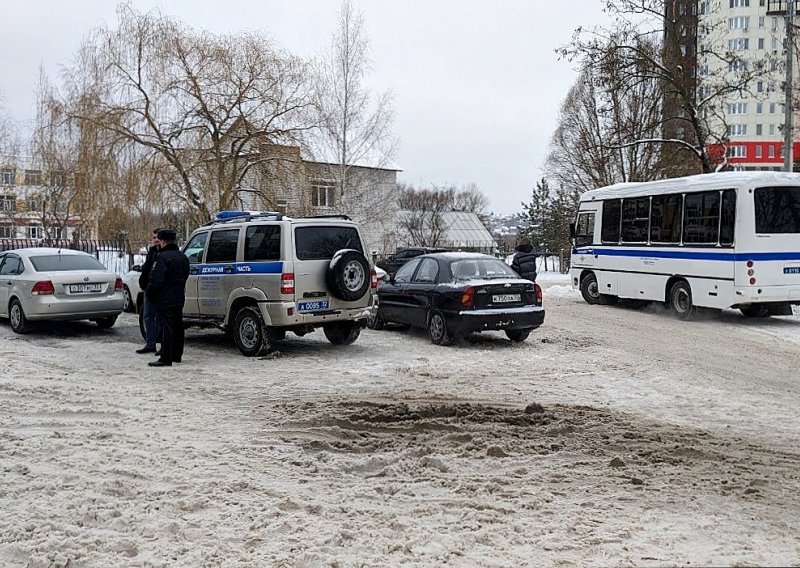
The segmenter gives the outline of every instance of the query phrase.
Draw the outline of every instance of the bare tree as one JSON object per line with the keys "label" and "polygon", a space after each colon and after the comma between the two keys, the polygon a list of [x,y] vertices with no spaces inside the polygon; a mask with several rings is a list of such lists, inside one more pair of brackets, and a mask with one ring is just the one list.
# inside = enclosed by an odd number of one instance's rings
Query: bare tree
{"label": "bare tree", "polygon": [[313,105],[306,64],[277,48],[265,37],[254,34],[220,35],[195,31],[156,11],[142,15],[123,3],[119,9],[119,23],[116,29],[101,27],[86,41],[75,66],[69,73],[71,112],[76,117],[106,131],[114,144],[133,143],[147,150],[153,164],[169,166],[164,172],[164,187],[184,204],[197,222],[207,220],[214,209],[236,207],[240,192],[248,191],[246,179],[251,169],[265,161],[280,159],[262,154],[263,143],[297,145],[314,124],[309,112]]}
{"label": "bare tree", "polygon": [[399,205],[401,210],[398,215],[398,229],[407,236],[410,244],[416,246],[437,247],[443,244],[446,228],[443,217],[444,213],[452,210],[455,196],[455,191],[452,187],[438,188],[434,186],[429,189],[416,189],[409,185],[398,184],[399,193],[398,197]]}
{"label": "bare tree", "polygon": [[393,169],[392,160],[396,147],[396,142],[391,133],[393,119],[392,96],[390,92],[375,94],[366,87],[364,80],[369,68],[368,43],[363,16],[354,6],[352,0],[344,0],[339,11],[337,28],[332,38],[330,49],[317,61],[317,105],[321,115],[319,135],[313,140],[312,147],[316,158],[335,164],[339,201],[337,205],[341,211],[362,221],[386,217],[386,207],[394,198],[386,193],[394,187],[375,186],[368,177],[358,175],[358,166]]}
{"label": "bare tree", "polygon": [[580,61],[582,65],[598,70],[614,69],[613,81],[608,87],[627,96],[631,90],[657,83],[663,92],[663,113],[657,123],[647,125],[661,130],[655,135],[636,138],[635,132],[620,137],[604,148],[609,149],[624,149],[632,146],[653,145],[663,149],[681,149],[688,158],[690,170],[708,172],[717,166],[718,156],[714,156],[712,148],[727,146],[728,134],[722,110],[727,100],[747,94],[757,96],[751,90],[755,78],[768,74],[767,61],[747,61],[723,43],[728,23],[710,13],[703,14],[701,26],[696,10],[699,3],[685,0],[606,0],[606,10],[612,21],[611,26],[577,30],[571,43],[557,50],[566,59]]}
{"label": "bare tree", "polygon": [[455,191],[453,208],[457,210],[472,212],[481,216],[485,215],[489,206],[489,198],[481,191],[476,183],[470,182],[464,186],[459,190]]}

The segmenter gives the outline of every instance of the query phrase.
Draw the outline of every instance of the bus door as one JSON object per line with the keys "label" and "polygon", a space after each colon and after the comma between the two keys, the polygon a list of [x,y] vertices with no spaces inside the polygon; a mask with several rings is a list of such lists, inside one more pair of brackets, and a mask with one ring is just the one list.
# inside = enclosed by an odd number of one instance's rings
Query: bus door
{"label": "bus door", "polygon": [[578,212],[575,228],[575,235],[574,240],[576,249],[573,256],[573,261],[576,267],[590,267],[594,265],[594,261],[596,257],[593,244],[599,242],[595,237],[595,229],[596,225],[595,220],[597,211],[592,210],[583,210]]}

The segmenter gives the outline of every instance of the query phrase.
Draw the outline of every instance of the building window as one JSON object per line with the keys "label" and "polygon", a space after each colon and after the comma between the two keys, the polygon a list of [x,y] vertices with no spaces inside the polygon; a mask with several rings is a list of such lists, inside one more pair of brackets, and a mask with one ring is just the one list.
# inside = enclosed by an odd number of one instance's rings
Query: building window
{"label": "building window", "polygon": [[16,196],[12,195],[0,195],[0,211],[11,212],[16,211]]}
{"label": "building window", "polygon": [[769,150],[768,155],[769,153],[769,158],[774,158],[775,156],[775,147],[773,146],[769,146]]}
{"label": "building window", "polygon": [[755,151],[755,157],[758,158],[762,158],[762,147],[761,145],[757,145]]}
{"label": "building window", "polygon": [[318,207],[330,208],[334,206],[335,200],[334,202],[335,190],[334,185],[329,183],[315,183],[311,185],[311,206]]}
{"label": "building window", "polygon": [[8,223],[0,224],[0,238],[16,238],[16,227],[12,224]]}
{"label": "building window", "polygon": [[0,171],[0,183],[4,185],[15,185],[15,168],[2,168]]}
{"label": "building window", "polygon": [[66,186],[66,173],[62,171],[56,171],[52,172],[50,176],[51,186],[58,187],[62,187]]}
{"label": "building window", "polygon": [[730,0],[730,8],[747,7],[749,7],[749,4],[750,0]]}
{"label": "building window", "polygon": [[41,170],[25,170],[24,185],[33,185],[37,186],[42,185],[42,174]]}
{"label": "building window", "polygon": [[729,30],[747,30],[749,26],[749,17],[745,16],[739,16],[735,17],[729,18]]}
{"label": "building window", "polygon": [[26,227],[26,238],[33,239],[40,239],[44,237],[44,233],[42,225],[30,225]]}
{"label": "building window", "polygon": [[731,136],[745,136],[747,133],[747,124],[732,124],[728,126],[728,134]]}
{"label": "building window", "polygon": [[732,145],[727,148],[726,152],[726,156],[732,158],[747,158],[746,150],[746,146],[740,145]]}
{"label": "building window", "polygon": [[769,127],[769,135],[775,135],[775,124],[770,124]]}
{"label": "building window", "polygon": [[743,102],[739,102],[735,103],[728,103],[728,114],[732,115],[739,114],[747,114],[747,103]]}
{"label": "building window", "polygon": [[758,102],[756,108],[756,113],[761,114],[763,111],[763,104],[760,102]]}

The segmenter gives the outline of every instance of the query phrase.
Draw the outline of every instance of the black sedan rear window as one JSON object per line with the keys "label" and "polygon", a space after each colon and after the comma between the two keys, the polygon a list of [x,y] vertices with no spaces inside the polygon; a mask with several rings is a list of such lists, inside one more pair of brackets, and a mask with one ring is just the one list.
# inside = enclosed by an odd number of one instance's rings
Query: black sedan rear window
{"label": "black sedan rear window", "polygon": [[516,272],[503,262],[497,259],[465,259],[454,261],[451,265],[451,270],[454,277],[458,280],[467,280],[475,278],[485,279],[500,278],[520,278]]}
{"label": "black sedan rear window", "polygon": [[97,260],[90,256],[69,254],[57,255],[38,256],[30,257],[30,260],[35,270],[39,272],[72,271],[73,270],[105,270],[106,268]]}

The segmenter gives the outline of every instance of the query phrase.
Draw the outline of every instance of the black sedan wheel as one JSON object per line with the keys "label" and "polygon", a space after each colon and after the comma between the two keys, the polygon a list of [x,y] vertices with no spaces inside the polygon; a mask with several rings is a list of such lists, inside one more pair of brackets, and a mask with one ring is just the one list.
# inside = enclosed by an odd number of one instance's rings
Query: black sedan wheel
{"label": "black sedan wheel", "polygon": [[375,330],[380,330],[384,329],[385,325],[385,321],[381,315],[379,310],[372,310],[370,314],[367,319],[367,328]]}
{"label": "black sedan wheel", "polygon": [[19,300],[15,299],[11,303],[9,309],[9,316],[11,328],[15,333],[22,334],[26,333],[29,327],[28,322],[23,309]]}
{"label": "black sedan wheel", "polygon": [[522,342],[526,340],[529,335],[531,331],[530,329],[515,329],[511,330],[506,330],[505,333],[510,340],[514,342]]}
{"label": "black sedan wheel", "polygon": [[437,310],[431,313],[428,320],[428,330],[432,343],[439,345],[447,345],[451,343],[452,339],[447,329],[447,323],[442,313]]}

